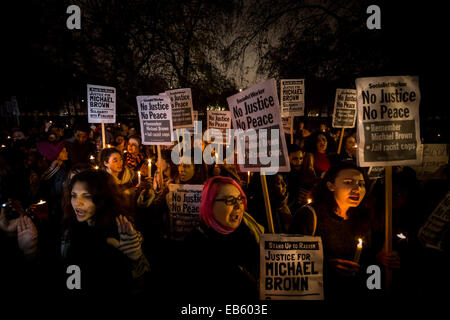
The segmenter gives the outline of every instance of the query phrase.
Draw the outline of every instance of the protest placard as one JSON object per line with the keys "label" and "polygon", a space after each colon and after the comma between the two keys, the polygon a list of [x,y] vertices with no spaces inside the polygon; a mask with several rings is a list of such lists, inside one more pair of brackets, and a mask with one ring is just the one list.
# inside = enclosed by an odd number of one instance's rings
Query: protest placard
{"label": "protest placard", "polygon": [[[231,129],[231,118],[230,111],[224,111],[208,110],[207,113],[207,129],[216,129],[221,130],[224,138],[223,137],[223,142],[226,142],[227,129]],[[208,140],[210,139],[208,136]]]}
{"label": "protest placard", "polygon": [[88,123],[116,123],[116,90],[114,87],[110,87],[97,85],[93,85],[87,84],[87,96],[88,118]]}
{"label": "protest placard", "polygon": [[193,119],[193,108],[192,97],[190,88],[179,89],[169,90],[165,92],[169,97],[171,102],[172,111],[173,129],[184,128],[189,128],[194,126]]}
{"label": "protest placard", "polygon": [[448,192],[444,198],[428,218],[424,225],[420,228],[418,237],[422,244],[426,247],[435,249],[443,251],[447,251],[449,249],[450,241],[450,192]]}
{"label": "protest placard", "polygon": [[370,167],[368,171],[368,175],[369,179],[374,180],[379,179],[384,177],[384,167],[380,166],[372,166],[374,167]]}
{"label": "protest placard", "polygon": [[279,234],[263,234],[260,240],[260,300],[324,300],[323,277],[323,252],[322,241],[320,237]]}
{"label": "protest placard", "polygon": [[448,154],[449,150],[447,144],[422,144],[421,147],[423,148],[422,157],[422,161],[421,165],[412,167],[416,172],[417,177],[419,180],[432,179],[446,179],[445,171],[443,170],[444,166],[448,164],[449,156]]}
{"label": "protest placard", "polygon": [[[235,95],[227,98],[234,130],[240,130],[244,132],[240,137],[251,136],[256,139],[245,139],[245,150],[242,161],[240,161],[240,170],[244,172],[248,171],[255,172],[261,171],[269,174],[273,174],[277,172],[290,172],[290,167],[284,133],[281,121],[280,112],[276,87],[276,83],[274,79],[270,79],[260,83]],[[240,156],[238,149],[238,160]]]}
{"label": "protest placard", "polygon": [[362,78],[356,78],[358,123],[357,128],[357,140],[358,146],[357,159],[358,165],[362,167],[373,166],[416,165],[421,163],[420,146],[419,108],[420,96],[418,77],[410,76],[390,76],[386,77]]}
{"label": "protest placard", "polygon": [[172,139],[172,113],[170,105],[170,98],[166,95],[156,95],[152,96],[136,96],[142,139],[142,145],[169,145],[173,144]]}
{"label": "protest placard", "polygon": [[203,185],[172,184],[169,184],[169,192],[167,198],[167,204],[169,209],[170,229],[170,236],[172,240],[183,240],[195,227],[199,225],[199,212],[201,196]]}
{"label": "protest placard", "polygon": [[284,79],[280,81],[280,87],[281,109],[281,113],[283,117],[290,116],[304,116],[304,89],[304,79]]}
{"label": "protest placard", "polygon": [[336,93],[334,109],[332,119],[332,128],[351,128],[355,127],[356,115],[356,90],[350,89],[336,89]]}

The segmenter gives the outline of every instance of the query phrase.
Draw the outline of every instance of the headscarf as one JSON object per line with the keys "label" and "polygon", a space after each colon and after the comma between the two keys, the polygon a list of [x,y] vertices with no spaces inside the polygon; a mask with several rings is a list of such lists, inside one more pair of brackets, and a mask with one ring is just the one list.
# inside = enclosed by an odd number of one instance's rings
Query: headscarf
{"label": "headscarf", "polygon": [[203,188],[202,195],[199,212],[200,218],[205,224],[207,226],[222,234],[228,234],[234,231],[236,229],[222,225],[214,219],[213,210],[213,204],[219,188],[222,185],[230,184],[234,186],[238,189],[240,193],[243,198],[244,210],[248,209],[247,208],[247,200],[244,192],[239,184],[234,180],[232,178],[220,176],[216,176],[211,178],[206,181]]}

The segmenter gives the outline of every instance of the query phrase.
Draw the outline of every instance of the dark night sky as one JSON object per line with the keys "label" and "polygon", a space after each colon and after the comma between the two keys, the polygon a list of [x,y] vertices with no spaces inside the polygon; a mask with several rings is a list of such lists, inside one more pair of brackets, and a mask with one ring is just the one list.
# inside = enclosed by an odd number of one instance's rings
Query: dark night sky
{"label": "dark night sky", "polygon": [[[392,72],[388,74],[378,74],[378,70],[373,70],[373,74],[361,75],[368,76],[411,74],[419,75],[422,95],[421,110],[421,117],[427,117],[436,115],[448,117],[448,103],[446,99],[447,88],[445,78],[448,64],[449,50],[445,44],[448,40],[446,12],[442,2],[432,1],[423,2],[399,1],[367,1],[368,4],[377,4],[381,7],[382,19],[382,29],[375,31],[366,31],[382,33],[377,42],[372,45],[375,50],[381,50],[383,54],[389,58]],[[0,91],[0,96],[2,100],[13,95],[21,96],[30,90],[40,90],[42,99],[52,94],[52,88],[40,87],[39,78],[47,73],[57,77],[61,70],[49,70],[50,66],[36,65],[36,52],[39,52],[39,42],[35,40],[45,34],[46,30],[39,22],[45,14],[36,11],[32,5],[36,1],[12,1],[8,4],[2,4],[0,23],[0,35],[2,58],[0,63],[2,83]],[[61,10],[61,18],[53,23],[61,24],[64,29],[66,16],[65,9],[69,2],[54,1],[55,5],[44,10]],[[362,11],[362,17],[369,16]]]}

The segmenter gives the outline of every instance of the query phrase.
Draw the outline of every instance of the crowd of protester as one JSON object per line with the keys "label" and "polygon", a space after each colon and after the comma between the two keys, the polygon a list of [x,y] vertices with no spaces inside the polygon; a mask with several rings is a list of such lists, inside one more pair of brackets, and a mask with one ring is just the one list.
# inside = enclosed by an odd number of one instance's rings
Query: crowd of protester
{"label": "crowd of protester", "polygon": [[[84,122],[64,123],[46,121],[40,126],[32,126],[26,129],[12,128],[3,130],[0,154],[0,195],[2,206],[0,220],[0,290],[11,292],[61,292],[68,295],[103,294],[145,294],[173,299],[258,299],[259,259],[259,238],[269,229],[259,173],[248,178],[247,172],[240,172],[237,164],[226,163],[214,165],[181,163],[177,165],[172,162],[170,148],[162,147],[159,159],[154,146],[144,146],[133,123],[108,125],[105,132],[106,148],[102,146],[101,128]],[[418,230],[448,190],[448,181],[419,181],[411,167],[394,167],[393,182],[393,234],[394,250],[388,255],[384,250],[384,179],[369,179],[367,169],[356,166],[356,147],[355,131],[346,129],[341,152],[337,153],[340,131],[331,131],[324,123],[316,128],[306,120],[300,122],[288,149],[291,171],[267,176],[275,233],[321,235],[324,247],[325,298],[329,300],[368,296],[365,267],[375,264],[394,270],[392,294],[408,294],[418,274],[428,273],[424,268],[431,261],[442,268],[430,275],[430,281],[437,281],[445,273],[442,255],[424,247],[417,239]],[[203,184],[199,225],[182,241],[171,239],[168,202],[169,184]],[[81,290],[70,290],[67,285],[67,266],[78,265],[82,272]],[[353,261],[356,237],[363,237],[365,246],[359,262]],[[407,242],[398,240],[397,233],[407,235]]]}

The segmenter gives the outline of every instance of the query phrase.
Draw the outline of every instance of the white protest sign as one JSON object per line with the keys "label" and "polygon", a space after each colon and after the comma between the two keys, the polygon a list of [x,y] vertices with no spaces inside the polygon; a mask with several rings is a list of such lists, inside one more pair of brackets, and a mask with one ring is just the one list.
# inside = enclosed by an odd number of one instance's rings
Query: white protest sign
{"label": "white protest sign", "polygon": [[281,109],[282,109],[281,113],[283,117],[290,116],[304,116],[304,92],[305,88],[304,83],[304,79],[284,79],[280,81],[280,87]]}
{"label": "white protest sign", "polygon": [[356,115],[356,90],[350,89],[336,89],[336,93],[334,110],[332,118],[332,128],[351,128],[355,127]]}
{"label": "white protest sign", "polygon": [[283,234],[263,234],[260,240],[260,300],[324,300],[323,277],[323,252],[322,241],[320,237],[291,235]]}
{"label": "white protest sign", "polygon": [[385,174],[384,171],[385,168],[381,166],[372,166],[374,167],[370,167],[367,174],[368,174],[369,179],[374,180],[378,179],[383,178]]}
{"label": "white protest sign", "polygon": [[194,126],[193,119],[193,108],[192,97],[190,88],[179,89],[169,90],[165,92],[169,97],[171,102],[172,111],[173,129],[184,128],[189,128]]}
{"label": "white protest sign", "polygon": [[226,139],[227,129],[231,129],[231,116],[230,111],[222,111],[208,110],[207,113],[207,129],[218,129],[222,131],[223,137],[224,137],[223,142],[227,140]]}
{"label": "white protest sign", "polygon": [[[280,112],[276,87],[276,83],[274,79],[270,79],[260,83],[235,95],[227,98],[232,120],[233,129],[243,131],[242,137],[250,135],[257,139],[245,139],[245,160],[243,164],[240,163],[240,170],[244,172],[246,171],[257,172],[263,171],[267,174],[272,174],[276,172],[290,172],[290,166],[284,132],[281,121]],[[272,162],[273,157],[278,162],[276,167]],[[266,161],[269,156],[271,161]]]}
{"label": "white protest sign", "polygon": [[357,140],[358,146],[357,159],[358,165],[362,167],[373,166],[390,166],[417,165],[421,163],[420,144],[419,109],[420,95],[418,77],[408,76],[389,76],[387,77],[361,78],[356,79],[357,95],[357,110],[358,114],[357,125]]}
{"label": "white protest sign", "polygon": [[195,227],[199,225],[199,212],[201,196],[204,185],[169,184],[169,191],[167,199],[167,204],[169,209],[170,229],[170,235],[172,240],[183,240]]}
{"label": "white protest sign", "polygon": [[138,111],[143,145],[172,145],[173,143],[171,138],[172,130],[172,113],[170,105],[170,98],[166,95],[156,95],[152,96],[136,96],[137,101]]}
{"label": "white protest sign", "polygon": [[116,123],[116,89],[113,87],[94,85],[87,84],[87,96],[88,118],[88,123]]}
{"label": "white protest sign", "polygon": [[281,117],[282,122],[284,131],[285,131],[285,134],[289,133],[290,135],[292,128],[293,130],[293,121],[294,117],[290,117],[292,116],[288,117]]}
{"label": "white protest sign", "polygon": [[422,144],[423,151],[422,164],[419,166],[413,166],[413,168],[416,172],[418,179],[446,179],[445,174],[442,169],[442,167],[448,164],[449,157],[448,152],[448,144]]}
{"label": "white protest sign", "polygon": [[423,225],[419,231],[418,237],[422,244],[427,247],[432,248],[443,251],[448,249],[450,233],[449,234],[450,218],[450,192],[448,192],[444,198],[428,218],[424,225]]}

